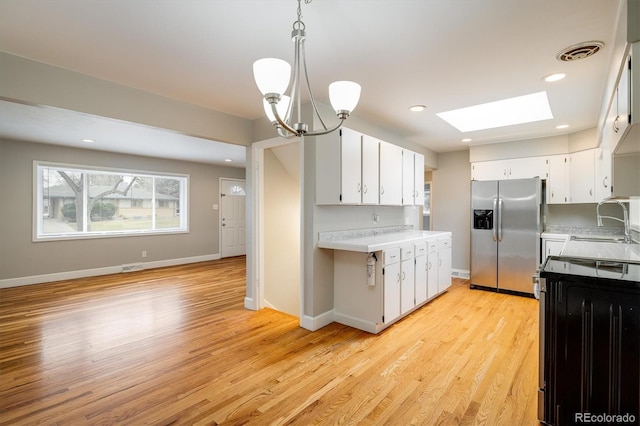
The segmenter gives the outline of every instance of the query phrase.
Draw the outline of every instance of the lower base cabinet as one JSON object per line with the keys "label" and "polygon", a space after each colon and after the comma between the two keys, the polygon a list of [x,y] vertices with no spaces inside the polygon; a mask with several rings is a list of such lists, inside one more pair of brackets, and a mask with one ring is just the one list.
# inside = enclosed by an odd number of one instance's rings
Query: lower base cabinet
{"label": "lower base cabinet", "polygon": [[[377,333],[446,291],[451,286],[451,237],[443,239],[422,242],[372,253],[376,260],[372,278],[368,277],[367,260],[369,253],[340,250],[334,250],[334,321],[372,333]],[[433,242],[435,251],[429,251]]]}

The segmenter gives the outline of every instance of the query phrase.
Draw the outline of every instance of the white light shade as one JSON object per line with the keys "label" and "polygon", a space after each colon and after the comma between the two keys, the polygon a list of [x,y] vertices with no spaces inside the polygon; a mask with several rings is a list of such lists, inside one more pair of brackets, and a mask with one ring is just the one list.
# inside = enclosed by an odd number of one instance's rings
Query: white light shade
{"label": "white light shade", "polygon": [[[287,111],[290,101],[290,97],[285,95],[281,99],[278,103],[276,107],[278,114],[283,121],[285,120],[285,115]],[[273,113],[270,103],[263,98],[263,105],[265,113],[269,121],[273,123],[277,121]]]}
{"label": "white light shade", "polygon": [[355,108],[359,100],[361,90],[361,86],[355,82],[347,81],[338,81],[330,84],[329,89],[329,94],[331,105],[335,111],[347,111],[352,112]]}
{"label": "white light shade", "polygon": [[291,67],[289,63],[283,60],[275,58],[264,58],[254,62],[253,66],[254,78],[259,89],[263,95],[271,93],[283,94],[286,90],[289,83],[291,72]]}

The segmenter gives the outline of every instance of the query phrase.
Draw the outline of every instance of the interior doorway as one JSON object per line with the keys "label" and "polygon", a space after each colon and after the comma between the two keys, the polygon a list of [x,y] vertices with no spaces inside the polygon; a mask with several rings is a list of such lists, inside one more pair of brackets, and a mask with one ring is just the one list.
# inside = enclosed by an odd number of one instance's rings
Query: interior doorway
{"label": "interior doorway", "polygon": [[254,203],[257,219],[256,228],[257,256],[255,268],[257,275],[257,292],[258,308],[268,307],[300,318],[300,308],[301,280],[300,276],[301,236],[300,224],[301,216],[301,196],[300,145],[299,140],[285,140],[279,139],[254,144],[253,155],[258,165],[253,183],[255,188]]}
{"label": "interior doorway", "polygon": [[246,207],[246,189],[245,180],[220,178],[220,252],[221,258],[244,255],[246,254],[246,219],[245,215]]}

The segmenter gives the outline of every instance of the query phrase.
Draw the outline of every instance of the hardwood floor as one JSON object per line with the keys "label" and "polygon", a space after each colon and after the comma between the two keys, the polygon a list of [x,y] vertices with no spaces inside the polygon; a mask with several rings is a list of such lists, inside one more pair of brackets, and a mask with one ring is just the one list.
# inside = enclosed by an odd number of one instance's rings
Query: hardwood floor
{"label": "hardwood floor", "polygon": [[512,425],[537,424],[537,300],[468,289],[468,283],[458,279],[445,294],[376,336],[335,323],[313,333],[299,327],[297,318],[268,309],[255,312],[244,309],[245,281],[244,256],[190,265],[0,290],[0,425],[57,424],[61,425],[108,424],[204,425],[227,424],[378,424],[401,425],[461,424]]}

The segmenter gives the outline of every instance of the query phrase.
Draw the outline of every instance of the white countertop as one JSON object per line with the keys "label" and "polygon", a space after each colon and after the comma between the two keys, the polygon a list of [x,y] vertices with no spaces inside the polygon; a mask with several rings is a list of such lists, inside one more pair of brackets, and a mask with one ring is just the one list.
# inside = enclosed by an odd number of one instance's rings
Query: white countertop
{"label": "white countertop", "polygon": [[403,232],[381,234],[363,237],[320,241],[317,243],[319,248],[354,251],[359,252],[373,252],[401,246],[405,244],[413,243],[428,239],[442,237],[447,237],[451,236],[451,232],[439,231],[422,231],[408,230]]}
{"label": "white countertop", "polygon": [[640,263],[640,244],[630,244],[611,242],[599,242],[577,241],[568,240],[561,253],[561,257],[566,257],[586,259],[601,260],[623,261]]}

